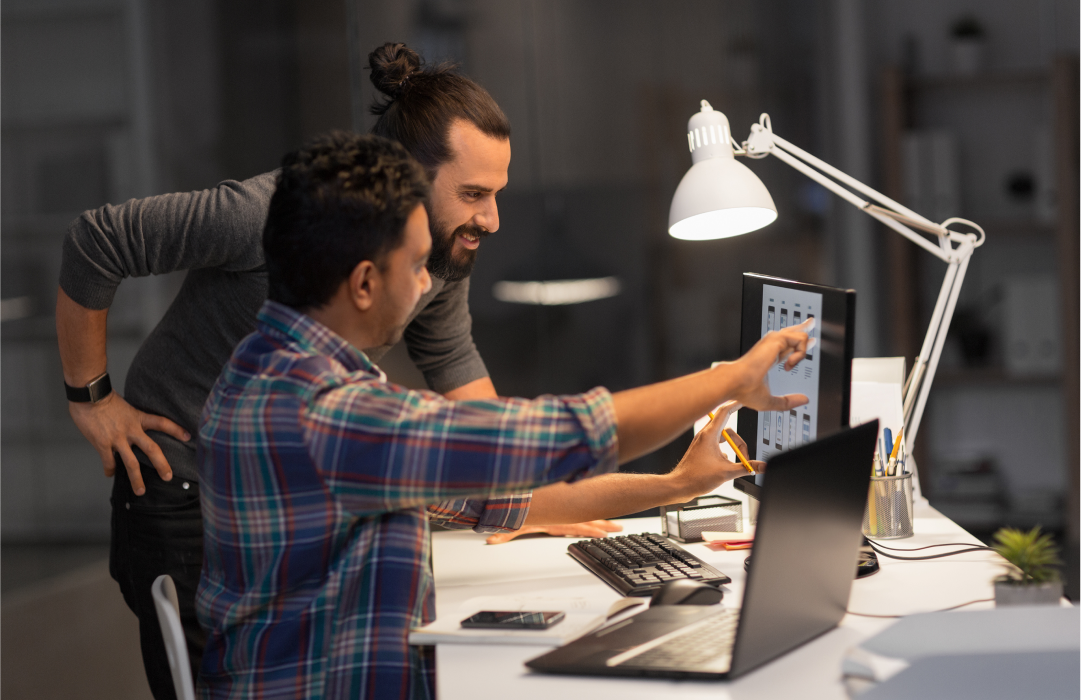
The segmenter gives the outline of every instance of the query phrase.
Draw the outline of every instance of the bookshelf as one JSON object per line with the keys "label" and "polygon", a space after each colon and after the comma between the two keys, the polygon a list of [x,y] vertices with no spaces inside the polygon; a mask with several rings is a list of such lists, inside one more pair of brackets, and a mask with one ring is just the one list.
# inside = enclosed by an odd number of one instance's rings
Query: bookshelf
{"label": "bookshelf", "polygon": [[[882,185],[886,194],[903,202],[906,193],[902,139],[908,130],[944,126],[952,109],[960,113],[975,103],[1010,105],[1020,99],[1040,101],[1040,109],[1045,109],[1053,146],[1054,188],[1057,194],[1055,218],[1051,221],[1022,217],[1005,217],[968,208],[958,214],[979,222],[987,230],[988,240],[1016,246],[1039,245],[1047,247],[1055,259],[1046,261],[1047,272],[1055,274],[1060,294],[1059,314],[1063,347],[1061,372],[1050,376],[1012,376],[1001,366],[973,367],[942,367],[935,383],[928,412],[943,392],[970,391],[998,393],[1004,397],[1019,390],[1056,391],[1062,395],[1067,502],[1063,514],[1068,542],[1078,542],[1079,439],[1078,308],[1079,287],[1078,154],[1078,62],[1075,56],[1058,56],[1047,69],[991,73],[975,76],[906,76],[897,66],[886,67],[880,76],[879,123]],[[890,353],[912,358],[918,353],[923,320],[930,311],[912,303],[930,283],[914,248],[900,237],[882,233],[883,253],[891,262],[884,280],[890,291],[886,297],[892,332],[887,340]],[[930,486],[934,483],[935,456],[928,453],[926,438],[916,445],[916,458],[921,467],[921,479]],[[937,123],[928,123],[926,106],[933,104]],[[1029,136],[1005,130],[1010,139]],[[981,250],[973,258],[974,267],[980,263]],[[994,143],[980,143],[979,148],[994,148]],[[987,115],[988,123],[994,123],[996,114]],[[925,490],[934,499],[934,486]],[[962,158],[961,177],[966,177]]]}

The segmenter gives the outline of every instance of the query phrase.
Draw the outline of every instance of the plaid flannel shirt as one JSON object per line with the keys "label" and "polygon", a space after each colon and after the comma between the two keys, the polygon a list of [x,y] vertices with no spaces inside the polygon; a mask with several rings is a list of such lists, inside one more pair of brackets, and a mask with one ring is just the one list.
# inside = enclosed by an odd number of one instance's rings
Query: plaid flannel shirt
{"label": "plaid flannel shirt", "polygon": [[610,394],[603,388],[573,396],[452,402],[433,392],[407,390],[389,383],[364,354],[308,316],[268,300],[260,311],[256,331],[238,346],[211,393],[203,413],[198,446],[205,547],[203,570],[197,596],[198,615],[208,634],[199,683],[202,698],[401,698],[434,696],[432,654],[406,643],[409,630],[430,621],[434,616],[428,521],[485,532],[518,529],[524,521],[532,487],[615,470],[617,461],[615,417]]}

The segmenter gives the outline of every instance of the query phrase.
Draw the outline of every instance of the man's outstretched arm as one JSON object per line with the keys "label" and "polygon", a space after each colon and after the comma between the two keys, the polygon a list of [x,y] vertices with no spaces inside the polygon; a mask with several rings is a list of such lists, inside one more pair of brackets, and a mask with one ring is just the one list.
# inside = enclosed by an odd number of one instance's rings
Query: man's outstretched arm
{"label": "man's outstretched arm", "polygon": [[710,369],[681,377],[613,394],[619,445],[619,463],[623,464],[666,445],[721,402],[731,400],[758,411],[781,411],[805,404],[808,398],[801,394],[773,396],[768,383],[767,373],[776,362],[783,362],[786,370],[791,370],[805,355],[808,348],[808,337],[805,331],[815,320],[811,319],[802,324],[767,334],[737,361],[720,364]]}
{"label": "man's outstretched arm", "polygon": [[[487,540],[489,544],[504,543],[519,535],[539,532],[578,537],[604,537],[604,531],[617,531],[622,527],[606,520],[594,521],[612,526],[589,528],[590,523],[576,523],[581,520],[618,517],[663,505],[685,502],[712,491],[727,480],[746,474],[743,465],[729,461],[720,450],[721,430],[731,413],[740,407],[732,400],[722,406],[715,419],[700,431],[679,463],[671,472],[662,475],[621,473],[603,475],[569,484],[565,483],[551,485],[535,491],[525,523],[519,532],[495,534]],[[746,452],[746,444],[736,433],[728,431],[740,450]],[[764,462],[753,461],[756,470],[764,470]],[[560,525],[573,522],[577,525]]]}
{"label": "man's outstretched arm", "polygon": [[[569,500],[563,489],[571,489],[576,503],[583,512],[596,509],[586,507],[597,498],[608,500],[615,499],[613,494],[588,495],[581,486],[598,480],[588,480],[574,485],[566,484],[554,484],[534,489],[529,515],[525,520],[526,527],[507,533],[492,536],[491,541],[506,542],[521,535],[537,533],[575,537],[602,537],[607,533],[615,533],[624,527],[602,519],[603,516],[573,517],[576,508],[567,509],[562,507]],[[471,399],[496,399],[495,387],[490,377],[482,377],[442,394],[453,401],[467,401]],[[534,512],[538,505],[543,515],[538,518]],[[617,484],[610,485],[617,492],[621,490]],[[636,510],[626,510],[619,513],[632,513]],[[627,474],[610,474],[618,478]],[[654,506],[644,506],[641,510]]]}
{"label": "man's outstretched arm", "polygon": [[[700,432],[675,470],[666,475],[608,474],[568,484],[555,484],[536,490],[522,530],[490,537],[489,543],[505,542],[519,535],[538,532],[571,536],[604,536],[600,530],[582,522],[575,526],[558,525],[599,518],[613,518],[666,504],[684,502],[705,493],[742,472],[742,467],[727,460],[719,450],[720,430],[732,410],[742,403],[758,410],[785,410],[807,402],[805,395],[772,396],[765,376],[772,365],[781,360],[789,370],[799,362],[808,350],[807,323],[767,335],[740,359],[692,375],[613,394],[619,437],[619,461],[624,464],[671,441],[696,419],[714,408],[719,397],[729,399],[716,419]],[[737,434],[729,433],[742,451],[747,448]]]}

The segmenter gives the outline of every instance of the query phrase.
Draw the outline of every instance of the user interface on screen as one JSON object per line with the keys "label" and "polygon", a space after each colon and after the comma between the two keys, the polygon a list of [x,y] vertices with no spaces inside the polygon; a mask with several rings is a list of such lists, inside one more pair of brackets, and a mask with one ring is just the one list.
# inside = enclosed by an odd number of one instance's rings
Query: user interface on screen
{"label": "user interface on screen", "polygon": [[[768,374],[769,387],[774,395],[798,393],[806,395],[810,401],[806,404],[790,411],[758,412],[757,451],[758,459],[765,460],[778,453],[813,441],[817,438],[820,370],[821,357],[816,346],[791,371],[785,371],[783,361],[777,363]],[[823,294],[819,293],[764,284],[762,288],[761,337],[769,332],[800,324],[811,317],[816,319],[815,328],[809,332],[811,338],[817,337],[822,315]]]}

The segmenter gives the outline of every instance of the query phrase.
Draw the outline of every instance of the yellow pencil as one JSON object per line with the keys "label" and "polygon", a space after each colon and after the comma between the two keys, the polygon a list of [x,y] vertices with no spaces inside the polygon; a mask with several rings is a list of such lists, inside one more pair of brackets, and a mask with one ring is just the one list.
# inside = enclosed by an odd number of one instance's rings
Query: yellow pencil
{"label": "yellow pencil", "polygon": [[903,435],[903,426],[899,431],[894,443],[893,449],[889,458],[891,462],[896,459],[900,448]]}
{"label": "yellow pencil", "polygon": [[725,439],[747,471],[752,474],[756,473],[755,471],[741,452],[728,434],[727,430],[722,430],[722,435]]}
{"label": "yellow pencil", "polygon": [[[722,430],[722,435],[728,443],[740,461],[748,472],[752,474],[757,474],[751,466],[748,461],[739,450],[732,439],[727,434],[726,430]],[[707,413],[711,421],[715,419],[715,415],[712,411],[708,411]]]}
{"label": "yellow pencil", "polygon": [[889,458],[887,466],[888,470],[887,473],[889,476],[893,476],[897,466],[896,458],[902,442],[903,432],[903,428],[902,426],[894,443],[893,449]]}

